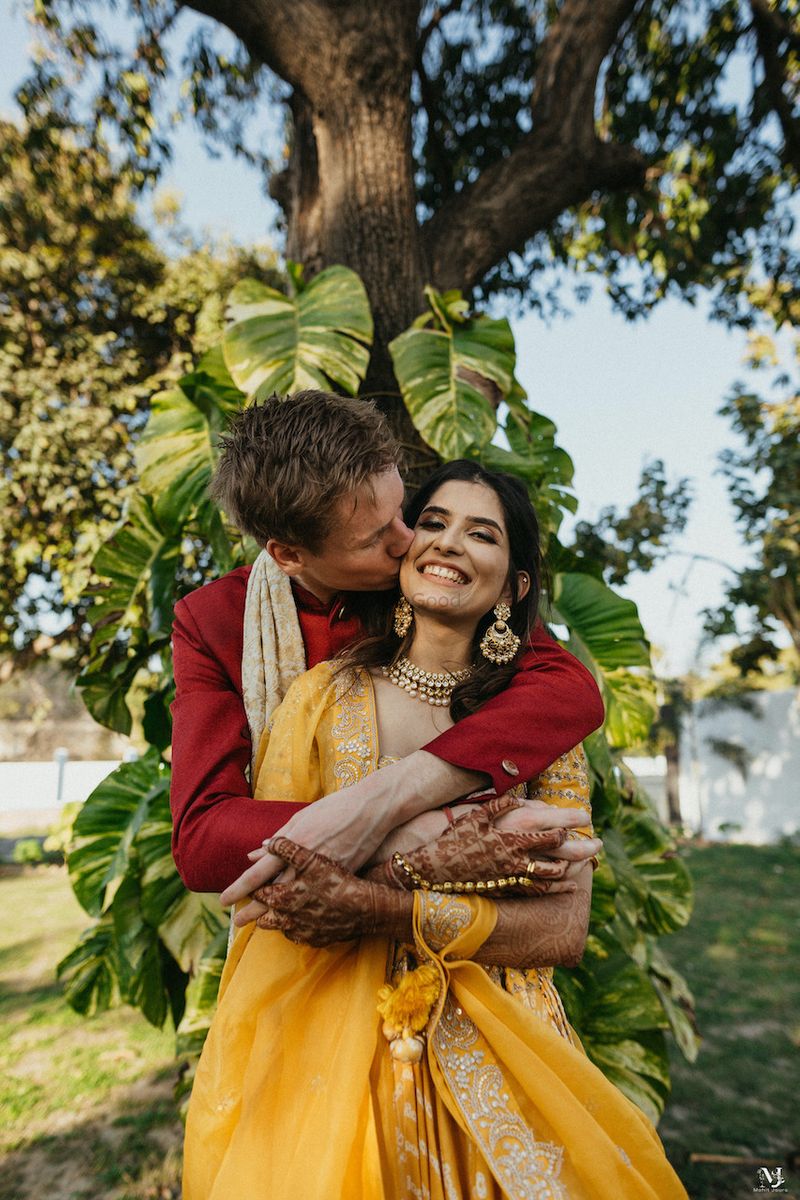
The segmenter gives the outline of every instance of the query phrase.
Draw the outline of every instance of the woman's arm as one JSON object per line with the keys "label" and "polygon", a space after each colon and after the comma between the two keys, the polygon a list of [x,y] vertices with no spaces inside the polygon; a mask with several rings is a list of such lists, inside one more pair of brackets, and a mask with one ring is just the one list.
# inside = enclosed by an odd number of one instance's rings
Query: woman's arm
{"label": "woman's arm", "polygon": [[[282,931],[290,940],[319,947],[364,936],[379,935],[402,941],[413,941],[414,894],[358,878],[330,860],[279,836],[273,846],[285,865],[294,867],[295,877],[291,882],[266,886],[255,895],[259,902],[269,907],[256,921],[260,928]],[[583,865],[576,881],[576,890],[562,895],[492,901],[498,914],[494,930],[475,955],[476,961],[486,964],[523,968],[535,966],[575,965],[582,956],[588,924],[592,872],[588,863]]]}
{"label": "woman's arm", "polygon": [[496,901],[497,920],[492,934],[474,955],[475,961],[485,965],[511,966],[524,969],[559,965],[573,968],[579,963],[583,955],[589,922],[593,870],[590,863],[582,863],[575,877],[576,890],[571,893],[544,896],[531,899],[513,899]]}

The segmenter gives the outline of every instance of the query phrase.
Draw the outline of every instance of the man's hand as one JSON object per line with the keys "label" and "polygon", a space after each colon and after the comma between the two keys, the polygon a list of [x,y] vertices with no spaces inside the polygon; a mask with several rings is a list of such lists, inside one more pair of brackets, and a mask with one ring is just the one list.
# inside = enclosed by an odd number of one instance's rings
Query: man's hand
{"label": "man's hand", "polygon": [[[403,939],[410,936],[413,898],[410,894],[358,878],[324,856],[312,852],[280,835],[273,840],[273,851],[282,863],[293,868],[294,878],[291,882],[275,884],[259,889],[253,898],[267,909],[255,921],[260,928],[279,930],[290,940],[314,946],[320,946],[373,934]],[[237,917],[237,924],[241,924],[244,909]]]}
{"label": "man's hand", "polygon": [[[398,762],[373,773],[356,784],[320,799],[292,817],[280,831],[280,835],[332,859],[354,872],[361,868],[392,830],[418,813],[436,808],[480,786],[483,778],[453,766],[424,751],[418,751]],[[224,905],[233,904],[273,880],[285,866],[276,854],[269,853],[262,856],[222,893],[221,900]]]}

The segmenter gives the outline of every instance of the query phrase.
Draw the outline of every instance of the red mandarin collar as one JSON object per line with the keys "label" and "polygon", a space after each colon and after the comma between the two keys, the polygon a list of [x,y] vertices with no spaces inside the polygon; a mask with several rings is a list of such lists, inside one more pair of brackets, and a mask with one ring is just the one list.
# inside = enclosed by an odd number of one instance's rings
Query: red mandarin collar
{"label": "red mandarin collar", "polygon": [[306,650],[306,661],[309,668],[324,660],[332,659],[359,636],[361,628],[358,618],[345,610],[343,597],[337,594],[327,605],[305,589],[293,582],[292,586],[297,608],[299,621]]}
{"label": "red mandarin collar", "polygon": [[298,610],[313,613],[323,614],[331,617],[336,616],[344,600],[340,594],[334,595],[330,601],[324,602],[312,593],[293,580],[291,584]]}

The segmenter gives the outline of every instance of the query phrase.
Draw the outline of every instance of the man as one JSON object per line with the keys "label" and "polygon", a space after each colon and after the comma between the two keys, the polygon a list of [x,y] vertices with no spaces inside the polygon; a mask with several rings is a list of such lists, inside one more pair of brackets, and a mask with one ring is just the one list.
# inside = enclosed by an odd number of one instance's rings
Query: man
{"label": "man", "polygon": [[[480,787],[493,786],[497,793],[538,773],[603,722],[602,704],[593,676],[539,627],[510,687],[415,754],[307,807],[251,800],[247,778],[253,748],[242,692],[243,626],[250,567],[245,566],[191,594],[176,605],[173,639],[176,693],[173,709],[173,853],[185,885],[196,891],[223,891],[248,865],[247,853],[277,832],[356,871],[397,826],[415,819],[421,842],[436,840],[448,822],[438,808]],[[394,587],[402,557],[414,536],[402,520],[403,485],[397,467],[398,448],[380,414],[366,402],[309,390],[281,402],[276,396],[239,414],[226,438],[212,493],[237,526],[256,539],[290,580],[309,667],[335,654],[360,633],[357,595]],[[285,864],[268,854],[256,866],[252,891]],[[564,826],[563,809],[528,816],[531,829]],[[589,857],[583,846],[570,842],[552,853],[563,858]]]}

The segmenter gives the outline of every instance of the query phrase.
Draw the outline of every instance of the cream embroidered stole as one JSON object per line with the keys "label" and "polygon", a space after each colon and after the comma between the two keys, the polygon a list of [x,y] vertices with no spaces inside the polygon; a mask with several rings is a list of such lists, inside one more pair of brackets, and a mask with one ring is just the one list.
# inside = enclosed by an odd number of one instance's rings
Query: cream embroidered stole
{"label": "cream embroidered stole", "polygon": [[242,666],[242,685],[244,702],[252,743],[251,768],[255,761],[263,730],[291,684],[306,668],[306,654],[290,580],[263,549],[255,561],[248,580],[244,619]]}

